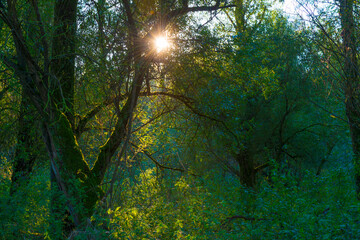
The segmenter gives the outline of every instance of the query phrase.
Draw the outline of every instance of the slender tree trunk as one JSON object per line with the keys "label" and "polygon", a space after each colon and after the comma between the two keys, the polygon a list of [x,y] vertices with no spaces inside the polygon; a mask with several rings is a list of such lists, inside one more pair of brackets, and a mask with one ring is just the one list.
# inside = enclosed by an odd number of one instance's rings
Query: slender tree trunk
{"label": "slender tree trunk", "polygon": [[344,85],[346,113],[349,121],[352,143],[354,156],[353,159],[355,170],[356,190],[358,198],[360,199],[360,128],[360,89],[357,56],[355,32],[353,13],[353,1],[349,0],[339,0],[340,4],[340,13],[342,29],[344,64],[344,76],[345,78]]}
{"label": "slender tree trunk", "polygon": [[245,18],[246,9],[244,0],[235,0],[236,7],[235,12],[236,25],[237,29],[236,28],[237,33],[244,33],[246,29],[246,25]]}

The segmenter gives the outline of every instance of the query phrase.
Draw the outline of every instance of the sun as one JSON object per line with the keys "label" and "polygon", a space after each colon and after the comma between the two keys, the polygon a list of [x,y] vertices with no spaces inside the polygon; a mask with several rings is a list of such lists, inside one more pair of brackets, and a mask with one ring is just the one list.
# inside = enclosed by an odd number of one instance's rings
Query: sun
{"label": "sun", "polygon": [[162,52],[168,48],[169,48],[170,44],[167,38],[163,36],[158,36],[157,38],[156,36],[154,43],[155,43],[155,47],[158,53]]}

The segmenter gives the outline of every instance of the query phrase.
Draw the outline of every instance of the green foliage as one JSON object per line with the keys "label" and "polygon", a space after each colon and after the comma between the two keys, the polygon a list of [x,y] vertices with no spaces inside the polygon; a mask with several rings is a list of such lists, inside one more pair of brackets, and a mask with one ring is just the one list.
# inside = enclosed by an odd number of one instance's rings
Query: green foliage
{"label": "green foliage", "polygon": [[[341,77],[340,71],[331,71],[330,66],[341,69],[335,55],[328,56],[317,43],[322,43],[325,49],[336,49],[328,37],[290,22],[280,12],[270,10],[270,1],[232,1],[238,4],[245,3],[245,8],[223,9],[206,17],[223,19],[225,11],[230,22],[199,25],[196,14],[175,18],[163,31],[173,40],[171,50],[161,56],[151,56],[145,71],[140,73],[138,64],[152,43],[146,38],[135,41],[132,30],[142,37],[154,34],[157,22],[178,12],[171,11],[182,6],[180,1],[129,1],[137,30],[127,19],[124,6],[117,1],[79,1],[75,77],[75,117],[73,127],[64,114],[54,111],[58,116],[49,124],[58,150],[57,155],[65,166],[61,176],[69,196],[65,196],[49,183],[49,164],[38,158],[28,184],[22,186],[11,196],[10,191],[15,149],[20,143],[15,139],[19,128],[20,85],[9,67],[0,67],[0,239],[270,239],[354,239],[360,235],[359,224],[360,205],[354,194],[353,167],[349,164],[352,153],[349,142],[349,132],[342,120],[345,115],[341,92],[335,90],[340,87],[332,82],[334,77]],[[52,40],[55,28],[50,17],[44,18],[45,36],[41,33],[33,7],[25,1],[19,1],[19,15],[25,36],[25,44],[41,69],[44,65],[42,39]],[[3,36],[10,36],[10,31],[0,19],[1,36],[0,59],[14,59],[14,43]],[[256,175],[257,185],[250,189],[240,184],[241,170],[246,169],[239,156],[243,156]],[[144,74],[137,106],[124,105],[136,76]],[[82,224],[71,232],[64,231],[64,223],[72,222],[68,213],[71,204],[83,219]],[[39,4],[41,16],[52,16],[54,0]],[[337,25],[323,20],[326,31],[335,39],[338,33]],[[212,5],[214,1],[197,1],[189,1],[191,7]],[[98,170],[105,174],[104,180],[92,174]],[[75,129],[82,120],[88,120],[83,129]],[[96,168],[92,168],[98,156],[100,160]],[[31,152],[24,148],[24,156]],[[106,157],[113,157],[109,165]],[[121,131],[113,131],[121,125]],[[264,166],[261,170],[254,168]]]}
{"label": "green foliage", "polygon": [[234,179],[229,176],[222,177],[220,172],[213,171],[202,177],[183,176],[176,179],[162,179],[156,176],[154,170],[148,169],[137,177],[138,184],[128,188],[127,196],[121,206],[108,210],[110,217],[110,239],[235,239],[352,239],[360,233],[357,224],[357,216],[360,212],[360,206],[355,197],[353,182],[348,173],[349,168],[341,168],[327,171],[321,176],[316,176],[307,170],[303,175],[301,180],[274,168],[271,178],[272,186],[265,181],[256,193],[233,183]]}
{"label": "green foliage", "polygon": [[[8,176],[1,174],[0,195],[0,239],[19,239],[23,238],[28,239],[42,239],[48,229],[49,211],[50,181],[49,183],[47,166],[40,166],[35,168],[27,185],[21,188],[14,194],[10,196],[9,192],[11,183],[10,179]],[[4,164],[2,167],[6,167]]]}
{"label": "green foliage", "polygon": [[[203,177],[158,175],[156,169],[148,169],[137,175],[134,182],[129,178],[122,180],[123,200],[103,214],[95,214],[92,219],[93,224],[76,233],[75,239],[85,239],[88,235],[99,239],[239,239],[353,239],[360,234],[357,220],[360,213],[360,206],[355,196],[354,183],[351,177],[352,168],[347,166],[327,169],[318,177],[308,170],[295,177],[290,171],[284,172],[275,162],[268,182],[264,181],[256,192],[243,188],[233,176],[214,170],[208,171]],[[17,239],[22,236],[31,239],[42,239],[47,236],[49,213],[49,201],[50,191],[46,171],[42,168],[34,172],[26,191],[19,191],[19,196],[9,197],[10,180],[4,177],[1,182],[1,239]]]}

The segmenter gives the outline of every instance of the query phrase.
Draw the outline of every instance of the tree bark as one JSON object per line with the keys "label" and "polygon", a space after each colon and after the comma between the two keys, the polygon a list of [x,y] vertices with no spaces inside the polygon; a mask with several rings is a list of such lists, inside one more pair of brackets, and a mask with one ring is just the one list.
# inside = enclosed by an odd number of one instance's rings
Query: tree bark
{"label": "tree bark", "polygon": [[53,86],[53,97],[59,109],[64,112],[73,127],[74,127],[74,96],[75,74],[75,58],[76,36],[77,23],[76,25],[77,8],[78,0],[59,0],[55,2],[54,17],[54,22],[55,30],[52,42],[52,50],[51,73],[53,76],[50,81]]}
{"label": "tree bark", "polygon": [[237,33],[241,33],[241,34],[245,32],[246,28],[246,22],[245,17],[246,9],[245,5],[244,0],[237,0],[235,1],[236,7],[235,11],[236,29]]}
{"label": "tree bark", "polygon": [[340,4],[340,14],[342,29],[343,47],[344,63],[343,67],[344,75],[344,85],[346,113],[349,122],[353,151],[353,160],[355,171],[356,188],[357,196],[360,200],[360,128],[360,89],[357,56],[355,32],[353,13],[353,1],[349,0],[339,0]]}
{"label": "tree bark", "polygon": [[[78,224],[81,219],[79,210],[81,203],[81,197],[77,196],[74,204],[78,211],[74,212],[70,210],[64,211],[68,205],[69,199],[62,201],[62,195],[68,191],[78,193],[81,189],[76,189],[77,171],[88,176],[90,171],[75,140],[67,126],[74,127],[74,96],[75,74],[75,51],[77,4],[78,0],[57,0],[54,6],[54,25],[55,29],[52,41],[52,52],[50,69],[49,88],[54,105],[51,110],[53,119],[50,121],[55,123],[53,127],[49,128],[48,136],[53,138],[56,152],[53,157],[54,164],[58,166],[59,171],[58,174],[52,166],[50,170],[50,175],[52,192],[51,201],[51,212],[53,220],[51,232],[54,237],[60,237],[62,232],[66,237]],[[64,181],[64,187],[61,187],[59,180]],[[58,141],[59,136],[63,137],[63,141]],[[74,221],[69,220],[71,214]],[[56,224],[58,218],[62,221]],[[84,208],[80,211],[84,212]],[[66,139],[67,142],[62,142]],[[47,143],[50,147],[52,145]],[[76,183],[69,183],[72,181]]]}

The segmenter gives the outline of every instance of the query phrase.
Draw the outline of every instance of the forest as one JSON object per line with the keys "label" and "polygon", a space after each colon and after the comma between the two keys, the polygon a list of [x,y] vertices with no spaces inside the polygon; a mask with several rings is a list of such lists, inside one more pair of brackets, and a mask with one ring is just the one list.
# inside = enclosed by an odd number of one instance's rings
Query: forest
{"label": "forest", "polygon": [[[147,239],[151,240],[196,239],[295,239],[360,239],[360,63],[359,59],[360,40],[360,2],[350,0],[86,0],[0,0],[0,239]],[[284,8],[291,1],[296,8],[290,15]]]}

